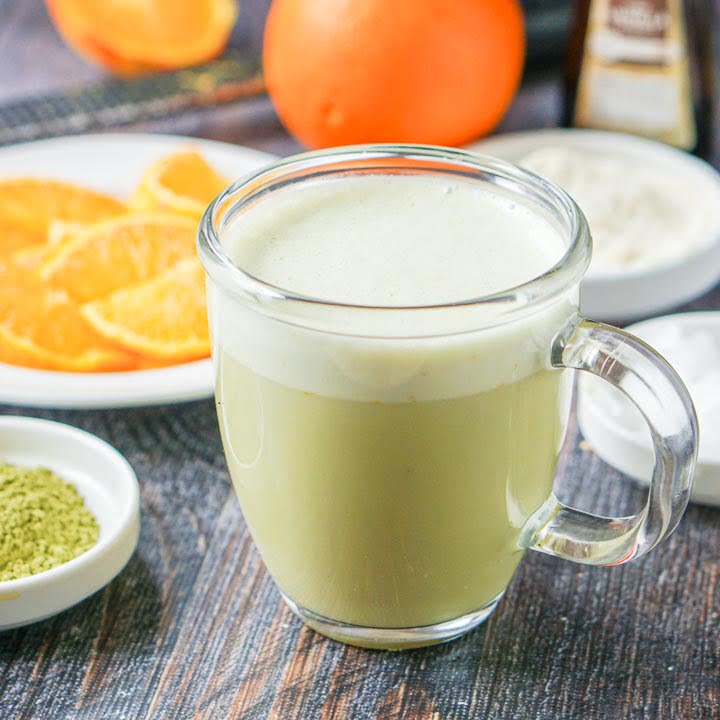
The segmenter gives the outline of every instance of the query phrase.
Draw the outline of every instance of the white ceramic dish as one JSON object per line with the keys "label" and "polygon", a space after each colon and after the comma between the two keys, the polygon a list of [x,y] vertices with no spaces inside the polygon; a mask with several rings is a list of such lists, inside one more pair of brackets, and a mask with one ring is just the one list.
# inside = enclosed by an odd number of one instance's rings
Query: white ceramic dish
{"label": "white ceramic dish", "polygon": [[[708,243],[692,255],[672,263],[648,269],[598,273],[590,272],[583,281],[582,288],[581,310],[587,316],[598,320],[629,321],[660,312],[679,305],[703,294],[720,280],[720,227],[715,237],[708,238]],[[622,153],[625,157],[656,166],[658,171],[678,175],[694,175],[716,188],[717,201],[720,205],[720,175],[709,165],[686,153],[656,142],[628,135],[600,131],[563,129],[547,129],[494,136],[470,145],[467,149],[480,153],[492,155],[516,163],[533,150],[550,145],[562,144],[574,148]],[[684,192],[681,185],[677,192]]]}
{"label": "white ceramic dish", "polygon": [[[642,423],[640,432],[634,427],[624,427],[612,409],[611,388],[597,378],[581,373],[578,385],[578,420],[582,433],[596,454],[609,464],[643,484],[647,486],[653,468],[654,458],[649,432]],[[691,501],[720,507],[720,456],[715,449],[720,439],[704,433],[701,422],[700,429],[700,449],[691,496]],[[652,333],[657,333],[671,325],[702,327],[720,337],[720,312],[693,312],[659,317],[630,326],[628,330],[642,337],[647,334],[652,345]]]}
{"label": "white ceramic dish", "polygon": [[27,577],[0,583],[0,631],[32,623],[54,615],[74,605],[103,587],[119,573],[129,560],[136,546],[139,532],[139,493],[137,479],[131,467],[118,451],[92,434],[60,423],[31,418],[0,416],[0,460],[21,466],[49,468],[75,486],[98,521],[100,528],[98,543],[85,553],[58,567]]}
{"label": "white ceramic dish", "polygon": [[[128,133],[91,135],[44,140],[0,149],[0,177],[25,176],[43,176],[77,183],[123,198],[128,197],[148,164],[163,155],[188,145],[196,146],[211,164],[230,178],[236,178],[273,160],[273,156],[253,149],[218,142],[173,136]],[[0,402],[36,407],[85,408],[137,406],[184,401],[212,396],[212,371],[209,359],[170,367],[142,371],[90,374],[65,373],[21,368],[0,363]]]}

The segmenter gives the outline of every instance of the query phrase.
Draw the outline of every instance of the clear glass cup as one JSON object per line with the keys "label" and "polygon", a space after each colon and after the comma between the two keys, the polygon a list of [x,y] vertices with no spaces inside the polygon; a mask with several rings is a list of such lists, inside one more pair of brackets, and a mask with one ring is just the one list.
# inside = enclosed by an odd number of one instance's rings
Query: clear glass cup
{"label": "clear glass cup", "polygon": [[[579,284],[589,264],[592,243],[584,216],[568,195],[542,178],[505,162],[444,148],[375,144],[310,153],[280,161],[233,184],[208,208],[201,225],[198,248],[208,276],[208,299],[218,414],[228,465],[248,526],[267,566],[289,606],[309,626],[337,640],[362,646],[398,649],[426,645],[457,637],[484,621],[495,608],[526,548],[587,564],[616,565],[645,554],[675,529],[688,500],[697,447],[697,422],[689,395],[674,370],[651,347],[624,331],[583,318],[578,312]],[[446,305],[400,308],[357,306],[330,302],[269,285],[233,264],[222,244],[228,233],[242,231],[243,212],[301,184],[352,175],[394,173],[443,176],[492,186],[551,221],[566,243],[566,255],[543,275],[504,292]],[[646,506],[637,516],[606,518],[565,506],[552,494],[555,468],[566,430],[572,390],[571,368],[596,374],[622,390],[644,414],[653,438],[656,460]]]}

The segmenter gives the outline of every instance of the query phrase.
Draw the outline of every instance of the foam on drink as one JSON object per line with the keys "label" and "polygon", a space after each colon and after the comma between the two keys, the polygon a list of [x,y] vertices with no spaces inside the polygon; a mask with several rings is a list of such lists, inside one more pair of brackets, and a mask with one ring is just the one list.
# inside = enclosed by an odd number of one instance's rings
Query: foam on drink
{"label": "foam on drink", "polygon": [[[561,234],[550,219],[501,192],[468,180],[398,174],[390,176],[352,176],[318,181],[273,192],[272,203],[262,199],[242,212],[222,240],[231,259],[250,275],[291,292],[339,303],[395,307],[456,303],[507,290],[543,274],[561,258],[565,249]],[[293,324],[271,323],[242,304],[216,303],[214,338],[222,337],[223,352],[271,380],[309,392],[349,399],[392,402],[449,398],[492,389],[534,373],[545,362],[553,335],[574,310],[572,298],[515,320],[498,322],[496,306],[409,311],[398,320],[398,311],[327,309],[323,314],[331,333],[318,334]],[[284,362],[289,347],[294,361]]]}
{"label": "foam on drink", "polygon": [[473,182],[434,177],[397,175],[393,176],[364,176],[320,181],[289,191],[280,191],[272,203],[260,202],[243,214],[238,230],[226,240],[227,251],[236,264],[256,278],[293,292],[340,303],[382,306],[421,306],[465,301],[512,288],[544,273],[562,257],[565,247],[555,227],[544,217],[506,196]]}

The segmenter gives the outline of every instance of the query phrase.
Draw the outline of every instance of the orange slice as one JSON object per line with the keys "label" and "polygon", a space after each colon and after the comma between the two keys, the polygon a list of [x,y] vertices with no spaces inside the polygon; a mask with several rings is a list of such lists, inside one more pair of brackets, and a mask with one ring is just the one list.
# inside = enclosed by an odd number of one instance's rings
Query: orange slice
{"label": "orange slice", "polygon": [[186,150],[165,157],[157,161],[147,168],[131,201],[131,206],[137,210],[156,210],[177,212],[198,219],[210,203],[230,183],[210,166],[199,153],[193,150]]}
{"label": "orange slice", "polygon": [[19,271],[27,273],[33,273],[47,257],[52,248],[44,244],[42,245],[32,245],[13,252],[10,256],[10,264]]}
{"label": "orange slice", "polygon": [[34,272],[45,262],[59,252],[59,245],[70,242],[75,235],[88,227],[82,223],[59,221],[53,220],[50,224],[47,236],[47,242],[40,244],[33,244],[12,252],[9,257],[9,262],[16,268],[24,272]]}
{"label": "orange slice", "polygon": [[15,251],[10,256],[9,261],[16,268],[24,272],[34,272],[45,262],[59,252],[60,245],[71,242],[75,235],[87,228],[86,224],[52,220],[48,229],[47,242],[40,244],[33,244]]}
{"label": "orange slice", "polygon": [[55,287],[63,289],[77,302],[84,303],[108,295],[116,290],[151,278],[185,258],[195,255],[196,222],[178,215],[154,213],[152,214],[128,215],[91,226],[57,243],[38,269],[39,276]]}
{"label": "orange slice", "polygon": [[36,368],[79,372],[121,370],[130,369],[136,365],[136,358],[130,353],[118,348],[95,331],[82,315],[79,308],[64,291],[48,287],[32,275],[24,273],[9,263],[0,270],[0,362]]}
{"label": "orange slice", "polygon": [[53,219],[72,222],[95,222],[116,216],[126,211],[126,207],[114,198],[70,184],[48,179],[17,178],[0,181],[0,256],[7,257],[11,252],[32,245],[46,242],[49,226]]}
{"label": "orange slice", "polygon": [[207,356],[210,352],[205,293],[205,281],[204,270],[197,258],[188,258],[149,282],[118,290],[107,298],[83,305],[81,309],[82,314],[98,333],[114,343],[146,357],[179,362]]}
{"label": "orange slice", "polygon": [[46,240],[46,245],[54,246],[59,244],[78,234],[88,228],[88,224],[75,221],[66,221],[54,219],[49,224]]}

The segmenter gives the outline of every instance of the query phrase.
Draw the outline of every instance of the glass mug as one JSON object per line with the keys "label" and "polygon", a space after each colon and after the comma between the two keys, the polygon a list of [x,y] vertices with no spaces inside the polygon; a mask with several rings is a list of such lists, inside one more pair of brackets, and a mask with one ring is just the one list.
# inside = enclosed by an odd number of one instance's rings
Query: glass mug
{"label": "glass mug", "polygon": [[[540,177],[507,163],[451,149],[400,145],[371,145],[309,153],[282,160],[235,183],[215,200],[200,223],[199,252],[208,276],[208,302],[219,421],[231,477],[255,543],[289,607],[308,625],[331,638],[360,646],[399,649],[436,643],[457,637],[484,621],[497,606],[526,548],[587,564],[615,565],[643,555],[674,530],[687,504],[696,454],[697,424],[691,401],[677,374],[657,353],[627,332],[585,319],[578,313],[579,285],[591,258],[591,238],[583,214],[567,194]],[[565,241],[565,256],[542,275],[508,291],[441,306],[368,307],[325,301],[268,284],[233,264],[222,239],[242,229],[243,213],[258,203],[275,203],[277,193],[328,178],[398,173],[453,178],[491,186],[551,221]],[[656,459],[646,507],[636,516],[605,518],[565,506],[553,495],[553,478],[568,419],[573,380],[568,368],[594,373],[624,391],[643,413],[652,434]]]}

